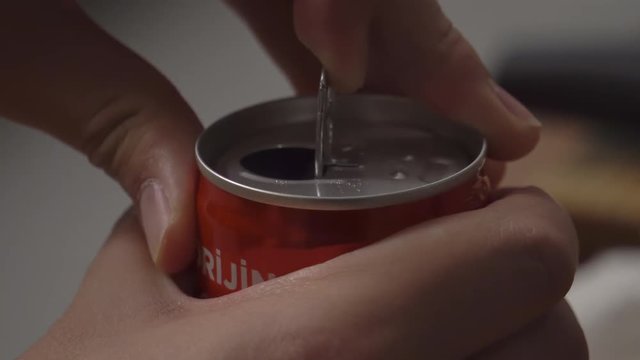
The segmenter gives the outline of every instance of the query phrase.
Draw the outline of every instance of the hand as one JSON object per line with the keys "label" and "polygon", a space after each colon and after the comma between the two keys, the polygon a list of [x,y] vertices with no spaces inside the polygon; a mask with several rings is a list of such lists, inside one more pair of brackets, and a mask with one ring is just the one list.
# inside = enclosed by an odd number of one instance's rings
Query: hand
{"label": "hand", "polygon": [[490,157],[499,160],[509,160],[523,156],[535,146],[539,137],[540,125],[529,111],[495,83],[470,45],[441,10],[436,0],[400,0],[396,1],[374,0],[226,0],[229,4],[243,16],[270,53],[288,76],[298,91],[304,93],[316,92],[318,86],[319,60],[328,71],[331,84],[343,91],[352,91],[362,88],[366,91],[400,94],[423,101],[432,109],[451,119],[469,124],[479,129],[489,140]]}
{"label": "hand", "polygon": [[[0,6],[0,47],[3,51],[0,61],[0,115],[46,131],[85,153],[90,160],[116,179],[136,203],[152,257],[160,268],[171,274],[183,269],[192,261],[195,247],[194,198],[196,172],[192,146],[201,128],[195,115],[170,82],[145,61],[110,37],[88,19],[78,6],[67,0],[4,1]],[[304,92],[317,88],[319,70],[318,57],[330,71],[333,82],[342,90],[353,90],[364,84],[365,88],[408,95],[422,100],[452,119],[473,124],[489,138],[491,156],[496,159],[514,159],[529,151],[537,141],[539,130],[531,115],[495,85],[469,45],[444,16],[434,1],[407,0],[400,2],[364,0],[345,1],[327,0],[274,0],[264,1],[236,0],[231,2],[249,22],[275,59],[285,70],[297,90]]]}
{"label": "hand", "polygon": [[169,81],[145,61],[114,40],[92,22],[73,1],[61,0],[0,1],[0,115],[43,130],[81,151],[95,164],[115,178],[137,204],[152,256],[160,268],[168,272],[178,272],[193,260],[196,239],[194,194],[197,175],[193,147],[201,128],[196,116]]}
{"label": "hand", "polygon": [[142,230],[130,211],[123,217],[93,263],[71,307],[43,338],[24,355],[24,359],[349,359],[458,359],[468,357],[482,359],[587,359],[586,348],[583,335],[569,307],[561,300],[571,283],[577,260],[576,237],[567,214],[545,195],[535,189],[503,191],[484,209],[433,220],[386,240],[329,261],[221,298],[198,300],[183,295],[170,279],[157,270],[148,254]]}

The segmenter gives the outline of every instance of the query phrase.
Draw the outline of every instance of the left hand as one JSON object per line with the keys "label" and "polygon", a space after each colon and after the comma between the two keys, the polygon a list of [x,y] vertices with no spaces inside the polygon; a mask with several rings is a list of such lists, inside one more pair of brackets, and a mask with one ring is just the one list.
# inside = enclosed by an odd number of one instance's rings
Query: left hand
{"label": "left hand", "polygon": [[131,211],[123,217],[94,261],[70,308],[45,336],[26,353],[22,359],[173,359],[196,360],[223,359],[342,359],[357,360],[380,359],[456,359],[472,357],[480,359],[587,359],[584,337],[570,308],[561,299],[571,283],[576,264],[577,251],[575,234],[567,215],[552,200],[536,189],[503,191],[487,208],[437,219],[335,259],[223,297],[205,300],[193,299],[181,293],[170,279],[155,267],[149,255],[139,223]]}

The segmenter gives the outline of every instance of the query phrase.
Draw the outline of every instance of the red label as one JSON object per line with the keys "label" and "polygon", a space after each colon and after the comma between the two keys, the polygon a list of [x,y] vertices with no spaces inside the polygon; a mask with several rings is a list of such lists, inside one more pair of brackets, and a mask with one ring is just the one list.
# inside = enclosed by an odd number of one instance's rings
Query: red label
{"label": "red label", "polygon": [[389,236],[408,227],[433,218],[480,207],[484,204],[489,187],[486,177],[478,175],[478,178],[437,196],[411,203],[372,209],[336,211],[319,211],[287,208],[263,204],[235,196],[219,189],[203,177],[200,182],[198,197],[198,213],[202,246],[199,258],[202,280],[206,294],[212,297],[224,295],[302,268],[323,262]]}

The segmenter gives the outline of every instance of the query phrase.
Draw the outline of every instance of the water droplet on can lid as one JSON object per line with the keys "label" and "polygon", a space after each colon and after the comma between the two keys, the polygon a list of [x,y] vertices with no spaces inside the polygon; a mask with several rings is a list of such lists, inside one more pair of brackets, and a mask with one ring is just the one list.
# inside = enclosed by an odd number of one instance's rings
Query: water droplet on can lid
{"label": "water droplet on can lid", "polygon": [[434,157],[429,160],[432,164],[447,166],[451,166],[455,164],[454,163],[453,159],[442,157]]}
{"label": "water droplet on can lid", "polygon": [[393,179],[396,180],[403,180],[407,178],[407,174],[404,172],[400,170],[396,170],[390,174]]}

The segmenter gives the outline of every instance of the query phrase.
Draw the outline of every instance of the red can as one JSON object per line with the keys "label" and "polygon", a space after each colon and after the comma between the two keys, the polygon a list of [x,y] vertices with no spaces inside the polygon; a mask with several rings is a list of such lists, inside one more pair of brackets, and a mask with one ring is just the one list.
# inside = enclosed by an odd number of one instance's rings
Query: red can
{"label": "red can", "polygon": [[473,129],[434,116],[420,104],[404,98],[374,95],[340,96],[333,105],[332,152],[336,166],[330,166],[322,179],[314,179],[314,140],[317,105],[315,98],[294,98],[265,103],[242,110],[217,121],[202,134],[196,146],[197,159],[202,175],[199,186],[197,203],[201,243],[199,260],[203,289],[208,297],[224,295],[311,265],[317,264],[384,238],[413,225],[436,217],[482,207],[489,189],[488,179],[482,173],[486,149],[485,140]]}

